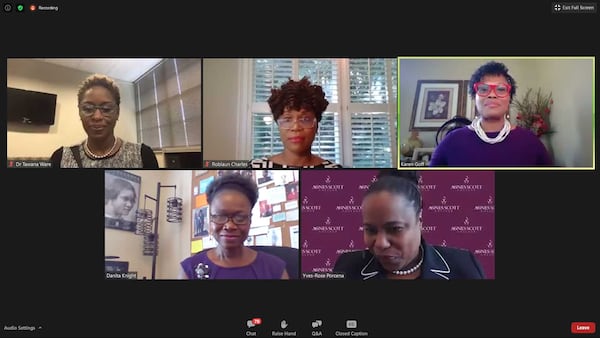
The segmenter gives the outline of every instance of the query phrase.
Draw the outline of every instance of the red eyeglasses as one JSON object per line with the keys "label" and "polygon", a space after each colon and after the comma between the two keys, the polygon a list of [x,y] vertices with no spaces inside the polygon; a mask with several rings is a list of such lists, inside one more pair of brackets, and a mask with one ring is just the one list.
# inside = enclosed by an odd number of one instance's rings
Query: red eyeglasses
{"label": "red eyeglasses", "polygon": [[477,95],[482,96],[487,96],[493,91],[497,97],[505,97],[510,94],[511,88],[510,84],[497,84],[499,85],[492,84],[488,84],[480,82],[474,83],[474,89]]}

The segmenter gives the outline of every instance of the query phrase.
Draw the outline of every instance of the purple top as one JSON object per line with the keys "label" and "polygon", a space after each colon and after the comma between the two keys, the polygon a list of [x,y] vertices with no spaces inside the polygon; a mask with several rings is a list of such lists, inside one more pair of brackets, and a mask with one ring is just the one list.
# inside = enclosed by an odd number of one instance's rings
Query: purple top
{"label": "purple top", "polygon": [[[436,148],[432,156],[429,166],[490,167],[520,167],[553,166],[552,161],[543,143],[529,130],[519,127],[512,129],[507,137],[501,142],[494,144],[489,144],[481,140],[473,130],[463,127],[448,133]],[[493,138],[497,136],[499,132],[486,133],[488,137]]]}
{"label": "purple top", "polygon": [[181,264],[189,279],[198,279],[197,274],[195,270],[199,263],[208,264],[208,279],[281,279],[286,266],[285,261],[278,257],[261,251],[257,251],[256,259],[248,265],[240,267],[222,267],[215,264],[207,257],[208,250],[204,250],[183,260]]}

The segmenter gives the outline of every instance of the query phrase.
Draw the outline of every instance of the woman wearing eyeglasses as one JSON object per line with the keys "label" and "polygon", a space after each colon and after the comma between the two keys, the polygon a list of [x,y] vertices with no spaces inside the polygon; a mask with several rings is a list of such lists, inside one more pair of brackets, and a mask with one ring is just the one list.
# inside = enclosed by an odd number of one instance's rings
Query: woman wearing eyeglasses
{"label": "woman wearing eyeglasses", "polygon": [[142,143],[133,143],[114,136],[114,129],[119,117],[120,92],[116,82],[104,75],[94,74],[83,81],[78,92],[78,108],[83,127],[88,137],[79,144],[69,147],[61,147],[54,152],[51,157],[52,168],[158,168],[158,163],[155,155],[150,147]]}
{"label": "woman wearing eyeglasses", "polygon": [[508,68],[502,63],[491,61],[478,68],[470,79],[468,90],[471,98],[475,98],[475,104],[478,115],[468,127],[457,129],[447,134],[434,151],[429,166],[492,167],[522,167],[551,166],[553,163],[544,145],[531,131],[511,124],[509,120],[510,114],[510,105],[516,93],[516,83],[512,76],[508,74]]}
{"label": "woman wearing eyeglasses", "polygon": [[298,81],[290,80],[277,89],[272,89],[270,97],[268,101],[274,120],[277,124],[283,146],[283,152],[267,157],[252,160],[249,165],[253,168],[340,168],[341,165],[322,158],[312,153],[311,148],[318,130],[318,126],[323,114],[329,103],[321,86],[312,84],[306,76]]}
{"label": "woman wearing eyeglasses", "polygon": [[206,194],[210,212],[210,231],[217,243],[216,247],[202,251],[187,258],[181,262],[179,279],[289,279],[285,261],[278,257],[261,251],[257,251],[245,246],[244,243],[248,237],[251,221],[251,211],[258,200],[258,187],[252,179],[238,174],[230,174],[218,178],[211,182],[207,188]]}

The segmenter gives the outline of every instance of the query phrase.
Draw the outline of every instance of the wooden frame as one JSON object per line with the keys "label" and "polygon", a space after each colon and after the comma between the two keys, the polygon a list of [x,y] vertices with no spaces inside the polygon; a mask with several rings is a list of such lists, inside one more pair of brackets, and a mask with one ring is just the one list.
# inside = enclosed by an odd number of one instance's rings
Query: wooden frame
{"label": "wooden frame", "polygon": [[416,90],[410,126],[411,130],[436,131],[446,121],[458,115],[462,115],[464,84],[463,80],[418,80]]}

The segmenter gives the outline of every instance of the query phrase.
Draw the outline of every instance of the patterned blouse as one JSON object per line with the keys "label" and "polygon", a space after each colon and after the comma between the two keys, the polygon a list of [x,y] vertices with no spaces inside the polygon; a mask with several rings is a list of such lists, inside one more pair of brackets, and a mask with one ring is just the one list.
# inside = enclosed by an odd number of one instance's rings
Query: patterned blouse
{"label": "patterned blouse", "polygon": [[[81,160],[83,168],[159,168],[157,160],[155,155],[151,148],[145,144],[141,144],[124,141],[121,147],[114,155],[100,159],[95,159],[88,156],[84,151],[83,142],[75,146]],[[53,168],[76,168],[80,167],[75,158],[71,147],[61,147],[52,154],[51,161]]]}
{"label": "patterned blouse", "polygon": [[290,166],[283,164],[279,164],[274,162],[266,157],[262,157],[264,158],[254,159],[249,162],[249,167],[252,168],[343,168],[340,164],[335,163],[325,159],[322,163],[315,165],[301,166],[303,167],[294,166]]}

